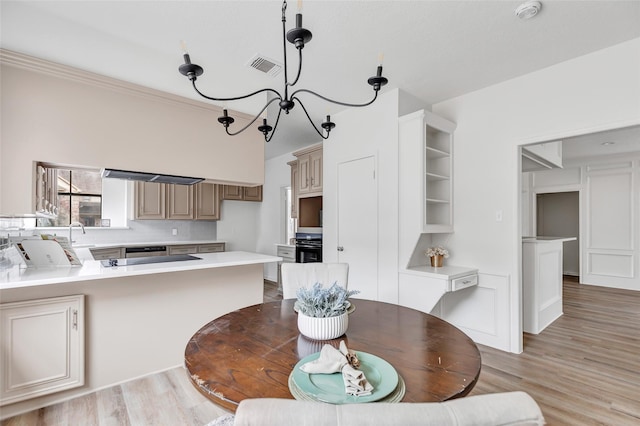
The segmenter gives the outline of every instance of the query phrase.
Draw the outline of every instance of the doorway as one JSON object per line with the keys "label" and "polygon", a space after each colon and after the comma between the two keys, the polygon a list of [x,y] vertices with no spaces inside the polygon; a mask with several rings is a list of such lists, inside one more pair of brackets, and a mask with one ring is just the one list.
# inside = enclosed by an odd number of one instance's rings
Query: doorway
{"label": "doorway", "polygon": [[536,196],[536,236],[573,237],[577,237],[577,240],[563,243],[563,275],[580,276],[580,199],[578,190],[568,192],[538,193]]}

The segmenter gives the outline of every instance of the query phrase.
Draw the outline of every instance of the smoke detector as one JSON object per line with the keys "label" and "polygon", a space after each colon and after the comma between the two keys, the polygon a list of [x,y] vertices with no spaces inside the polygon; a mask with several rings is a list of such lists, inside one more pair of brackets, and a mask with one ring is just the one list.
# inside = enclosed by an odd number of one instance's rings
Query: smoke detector
{"label": "smoke detector", "polygon": [[270,76],[274,77],[279,74],[282,69],[282,64],[281,64],[274,60],[266,57],[264,55],[256,54],[246,63],[247,66],[253,68]]}
{"label": "smoke detector", "polygon": [[514,12],[517,17],[521,19],[526,20],[532,18],[538,14],[542,6],[541,1],[526,1],[516,8]]}

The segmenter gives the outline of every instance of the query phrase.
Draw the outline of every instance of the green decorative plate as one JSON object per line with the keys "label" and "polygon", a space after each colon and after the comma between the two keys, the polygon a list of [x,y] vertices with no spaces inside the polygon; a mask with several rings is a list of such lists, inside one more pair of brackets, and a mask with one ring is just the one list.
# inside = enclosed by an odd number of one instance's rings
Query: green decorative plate
{"label": "green decorative plate", "polygon": [[374,402],[384,398],[396,389],[398,382],[398,374],[391,364],[374,355],[363,352],[356,351],[360,364],[360,369],[374,388],[371,395],[363,396],[357,396],[347,395],[341,373],[327,374],[310,374],[301,370],[300,366],[318,358],[320,353],[315,353],[308,356],[299,361],[294,368],[291,376],[294,382],[301,391],[319,401],[335,404]]}

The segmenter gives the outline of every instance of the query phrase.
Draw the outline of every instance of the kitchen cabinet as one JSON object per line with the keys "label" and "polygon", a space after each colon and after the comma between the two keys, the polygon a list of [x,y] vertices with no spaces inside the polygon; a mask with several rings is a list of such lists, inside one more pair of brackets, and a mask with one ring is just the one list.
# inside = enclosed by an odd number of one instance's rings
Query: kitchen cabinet
{"label": "kitchen cabinet", "polygon": [[169,256],[170,255],[189,254],[193,254],[198,252],[198,246],[196,245],[177,245],[173,246],[168,246],[167,248]]}
{"label": "kitchen cabinet", "polygon": [[409,194],[409,198],[420,200],[420,205],[415,206],[420,214],[420,233],[449,233],[454,231],[453,220],[453,131],[457,125],[426,110],[422,110],[404,116],[399,119],[399,138],[401,149],[401,173],[400,182],[402,191]]}
{"label": "kitchen cabinet", "polygon": [[185,185],[167,184],[166,187],[167,202],[166,211],[166,219],[173,220],[194,220],[194,186],[190,185]]}
{"label": "kitchen cabinet", "polygon": [[208,183],[201,183],[194,185],[182,185],[147,182],[135,182],[135,219],[197,220],[220,220],[220,204],[219,185]]}
{"label": "kitchen cabinet", "polygon": [[298,218],[298,189],[299,185],[298,170],[298,161],[294,160],[287,163],[290,167],[291,171],[291,218]]}
{"label": "kitchen cabinet", "polygon": [[0,304],[2,358],[0,368],[2,379],[0,389],[0,406],[84,385],[84,295],[79,295],[68,296]]}
{"label": "kitchen cabinet", "polygon": [[204,244],[198,245],[198,253],[207,253],[224,252],[225,250],[225,243],[213,243],[209,244]]}
{"label": "kitchen cabinet", "polygon": [[293,153],[297,157],[298,169],[298,177],[297,194],[299,198],[302,197],[322,195],[323,189],[323,159],[322,144],[318,144]]}
{"label": "kitchen cabinet", "polygon": [[221,200],[220,191],[221,186],[216,184],[208,183],[200,183],[196,185],[195,212],[195,220],[220,220],[220,204]]}
{"label": "kitchen cabinet", "polygon": [[98,260],[119,259],[124,258],[124,248],[120,247],[110,247],[108,248],[91,248],[90,251],[94,259]]}
{"label": "kitchen cabinet", "polygon": [[223,190],[223,194],[222,198],[225,200],[251,201],[255,201],[262,202],[262,186],[251,187],[247,187],[231,185],[224,185]]}
{"label": "kitchen cabinet", "polygon": [[135,182],[135,219],[166,219],[166,184],[149,182]]}

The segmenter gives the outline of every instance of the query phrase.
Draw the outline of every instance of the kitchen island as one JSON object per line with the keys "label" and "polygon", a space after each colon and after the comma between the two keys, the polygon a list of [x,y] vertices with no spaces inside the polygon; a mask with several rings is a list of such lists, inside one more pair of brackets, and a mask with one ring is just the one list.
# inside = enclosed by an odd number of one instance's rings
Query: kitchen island
{"label": "kitchen island", "polygon": [[184,347],[194,332],[211,319],[241,308],[263,302],[263,264],[281,261],[279,257],[243,252],[230,252],[197,254],[198,260],[115,267],[105,267],[82,251],[87,249],[77,249],[78,256],[85,259],[82,267],[43,268],[39,269],[16,265],[0,270],[0,296],[3,304],[84,294],[84,343],[85,377],[83,386],[2,406],[3,418],[87,393],[135,378],[182,365]]}
{"label": "kitchen island", "polygon": [[523,283],[523,331],[534,334],[538,334],[563,314],[563,286],[562,282],[563,268],[563,242],[576,240],[576,237],[553,237],[539,236],[537,237],[523,237],[522,265]]}

